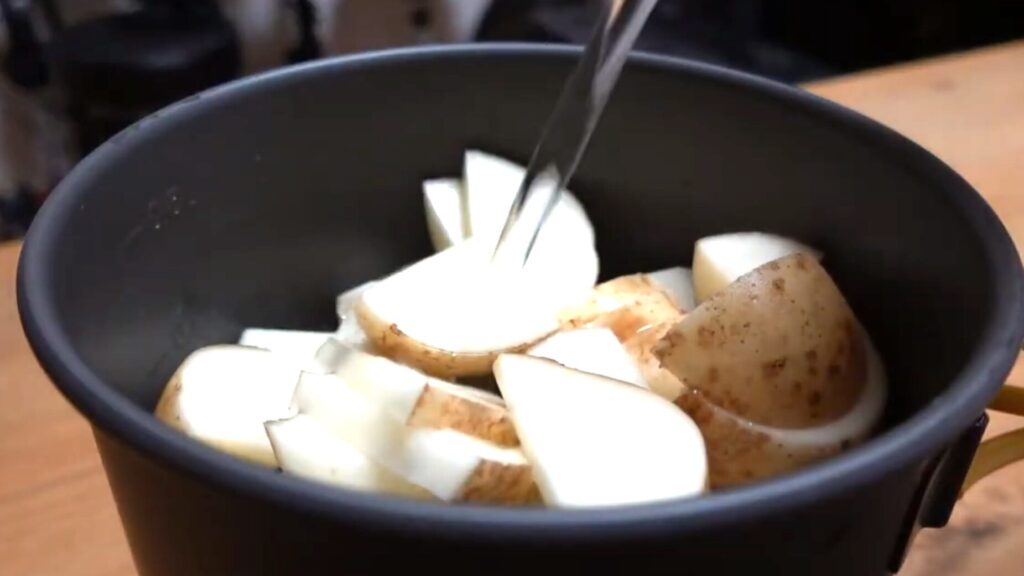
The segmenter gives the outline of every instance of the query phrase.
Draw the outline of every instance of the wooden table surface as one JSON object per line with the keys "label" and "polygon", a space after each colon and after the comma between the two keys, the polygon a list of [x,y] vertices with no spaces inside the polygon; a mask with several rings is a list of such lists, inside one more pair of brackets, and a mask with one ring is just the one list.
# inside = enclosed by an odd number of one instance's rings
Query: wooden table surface
{"label": "wooden table surface", "polygon": [[[0,575],[13,576],[72,574],[83,576],[126,576],[135,572],[88,427],[47,381],[31,354],[24,339],[16,311],[14,283],[18,244],[0,245]],[[808,86],[812,91],[854,108],[901,131],[948,162],[981,191],[1007,225],[1019,247],[1024,239],[1024,41],[855,75]],[[901,575],[1011,576],[1024,573],[1024,464],[1008,467],[977,485],[960,503],[948,528],[921,532]],[[989,435],[1024,425],[1024,419],[994,413]],[[1011,379],[1024,380],[1020,361]]]}

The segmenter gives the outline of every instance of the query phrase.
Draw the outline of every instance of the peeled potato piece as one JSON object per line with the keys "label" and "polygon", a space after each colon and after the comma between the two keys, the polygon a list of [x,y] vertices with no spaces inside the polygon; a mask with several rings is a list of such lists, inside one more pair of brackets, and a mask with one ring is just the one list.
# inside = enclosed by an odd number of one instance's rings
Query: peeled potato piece
{"label": "peeled potato piece", "polygon": [[821,260],[820,252],[795,240],[777,235],[760,232],[736,232],[704,237],[696,242],[693,260],[693,285],[696,302],[700,303],[710,298],[743,275],[766,263],[794,253],[804,253]]}
{"label": "peeled potato piece", "polygon": [[679,380],[717,406],[755,423],[784,428],[807,428],[832,422],[850,410],[863,390],[867,374],[867,358],[857,319],[829,275],[813,257],[799,252],[765,264],[741,278],[685,316],[653,349],[656,356]]}
{"label": "peeled potato piece", "polygon": [[525,451],[533,465],[537,484],[547,504],[560,507],[600,507],[661,501],[698,495],[705,489],[707,467],[704,443],[699,430],[684,412],[651,392],[624,382],[568,368],[544,358],[507,354],[499,357],[494,366],[495,377],[510,409]]}
{"label": "peeled potato piece", "polygon": [[248,461],[272,467],[278,466],[263,423],[292,416],[291,400],[300,372],[289,358],[258,348],[234,345],[212,345],[193,351],[182,363],[172,376],[164,390],[154,413],[161,420],[201,442]]}
{"label": "peeled potato piece", "polygon": [[569,329],[584,327],[608,327],[620,341],[624,341],[648,326],[661,323],[668,319],[681,317],[681,312],[667,292],[643,274],[633,274],[612,279],[596,286],[588,299],[580,305],[565,309],[560,314],[564,326]]}
{"label": "peeled potato piece", "polygon": [[487,374],[495,357],[503,352],[524,350],[559,328],[558,311],[583,300],[592,288],[597,274],[597,259],[593,247],[565,247],[571,252],[540,252],[523,267],[492,263],[491,252],[483,245],[471,239],[409,266],[376,283],[363,293],[356,308],[356,315],[372,349],[383,355],[438,377],[449,378]]}
{"label": "peeled potato piece", "polygon": [[295,408],[315,418],[341,439],[372,460],[408,482],[426,489],[437,498],[450,502],[473,502],[503,504],[525,504],[538,502],[538,495],[533,479],[531,466],[520,449],[504,447],[449,429],[434,429],[409,426],[396,419],[381,406],[333,375],[303,373],[295,392]]}
{"label": "peeled potato piece", "polygon": [[566,367],[626,382],[644,388],[648,386],[636,363],[610,329],[604,328],[580,328],[556,333],[528,350],[528,355],[551,359]]}
{"label": "peeled potato piece", "polygon": [[423,181],[424,205],[427,216],[427,225],[430,238],[435,250],[443,250],[464,240],[466,236],[462,214],[462,189],[461,180],[454,178],[440,178]]}
{"label": "peeled potato piece", "polygon": [[685,312],[696,308],[696,302],[692,270],[684,267],[671,267],[644,274],[654,285],[668,294],[677,308]]}
{"label": "peeled potato piece", "polygon": [[268,350],[276,354],[283,355],[293,360],[299,369],[314,370],[318,369],[313,361],[317,351],[333,333],[327,332],[321,332],[260,328],[246,328],[241,334],[238,344]]}
{"label": "peeled potato piece", "polygon": [[320,349],[318,359],[329,371],[388,411],[394,417],[407,425],[434,428],[450,428],[504,446],[518,446],[516,433],[503,400],[498,395],[434,378],[384,357],[377,356],[349,347],[335,339],[330,339]]}
{"label": "peeled potato piece", "polygon": [[333,337],[347,345],[365,350],[372,348],[362,327],[357,319],[356,307],[365,292],[378,282],[374,280],[359,285],[348,290],[338,296],[336,300],[336,308],[339,321],[339,326]]}
{"label": "peeled potato piece", "polygon": [[[467,150],[464,156],[463,195],[464,220],[470,236],[490,247],[495,245],[526,172],[525,167],[490,153],[478,150]],[[537,241],[537,252],[548,251],[565,242],[579,242],[586,245],[592,245],[594,241],[594,231],[583,207],[570,191],[564,189],[543,227]],[[527,211],[534,207],[528,206]]]}
{"label": "peeled potato piece", "polygon": [[309,415],[298,414],[289,418],[267,422],[265,427],[279,465],[284,472],[352,489],[413,497],[419,499],[434,499],[432,495],[424,489],[409,483],[373,461],[336,435],[332,434],[328,428]]}
{"label": "peeled potato piece", "polygon": [[866,334],[861,331],[867,352],[868,368],[865,388],[852,409],[837,420],[814,428],[786,429],[754,424],[710,403],[702,396],[688,389],[670,372],[662,366],[649,349],[672,325],[668,324],[652,329],[646,338],[637,338],[626,345],[638,360],[642,371],[652,388],[667,397],[691,416],[701,430],[707,447],[710,487],[717,489],[740,485],[790,472],[839,453],[868,439],[880,422],[885,407],[887,392],[887,378],[880,358]]}

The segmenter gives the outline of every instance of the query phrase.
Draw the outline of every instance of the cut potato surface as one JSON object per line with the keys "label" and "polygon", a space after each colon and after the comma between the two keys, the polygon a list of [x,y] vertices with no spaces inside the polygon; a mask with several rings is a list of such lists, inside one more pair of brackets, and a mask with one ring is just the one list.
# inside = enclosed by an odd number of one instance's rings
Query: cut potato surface
{"label": "cut potato surface", "polygon": [[537,484],[546,503],[551,506],[576,508],[614,506],[688,497],[702,493],[706,485],[707,461],[701,434],[691,419],[675,406],[647,390],[615,380],[567,368],[547,359],[523,355],[503,354],[495,362],[494,371],[503,395],[512,413],[523,448],[533,465]]}
{"label": "cut potato surface", "polygon": [[490,259],[491,253],[473,239],[428,257],[378,282],[363,293],[356,308],[358,321],[372,349],[390,358],[439,377],[451,377],[487,374],[497,353],[523,350],[559,328],[558,311],[585,298],[597,276],[596,253],[591,261],[559,262],[532,258],[525,268],[495,264]]}
{"label": "cut potato surface", "polygon": [[316,366],[311,361],[315,359],[316,353],[326,340],[331,337],[333,333],[308,331],[288,330],[260,328],[248,328],[242,331],[238,344],[242,346],[256,347],[270,351],[276,354],[283,355],[293,360],[300,369],[315,370]]}
{"label": "cut potato surface", "polygon": [[635,361],[610,329],[604,328],[582,328],[557,333],[549,337],[529,350],[528,355],[551,359],[566,367],[626,382],[644,388],[648,386]]}
{"label": "cut potato surface", "polygon": [[693,263],[693,280],[696,302],[700,303],[710,298],[740,277],[766,263],[794,253],[804,253],[821,260],[820,252],[795,240],[777,235],[758,232],[738,232],[705,237],[696,242]]}
{"label": "cut potato surface", "polygon": [[285,418],[295,414],[290,405],[300,372],[289,358],[258,348],[233,345],[213,345],[196,350],[187,357],[173,375],[164,390],[155,411],[157,417],[187,435],[215,448],[249,461],[273,467],[278,465],[264,427],[265,421]]}
{"label": "cut potato surface", "polygon": [[315,418],[331,431],[364,455],[406,481],[423,488],[444,501],[475,502],[501,504],[525,504],[537,501],[537,493],[529,463],[520,449],[503,447],[450,429],[433,429],[408,426],[392,416],[384,409],[335,376],[304,373],[295,391],[295,405],[298,410]]}
{"label": "cut potato surface", "polygon": [[[464,218],[468,226],[468,234],[491,249],[495,246],[513,202],[526,173],[525,167],[495,155],[479,150],[468,150],[464,158]],[[594,231],[582,206],[571,192],[564,190],[537,239],[537,253],[546,252],[568,242],[591,246],[594,241]]]}
{"label": "cut potato surface", "polygon": [[354,318],[355,311],[356,307],[364,293],[375,285],[379,281],[373,280],[356,286],[347,290],[338,296],[336,300],[336,309],[340,324],[344,324],[345,320],[350,320]]}
{"label": "cut potato surface", "polygon": [[679,309],[684,312],[690,311],[696,307],[696,300],[693,283],[693,274],[691,269],[683,267],[672,267],[647,273],[646,277],[657,287],[670,296],[673,303]]}
{"label": "cut potato surface", "polygon": [[386,358],[357,350],[331,338],[320,350],[319,361],[331,372],[390,413],[394,417],[405,424],[430,428],[449,428],[505,446],[516,446],[519,442],[502,397],[487,392],[437,379]]}
{"label": "cut potato surface", "polygon": [[416,499],[433,500],[433,496],[424,489],[409,483],[373,461],[339,437],[331,433],[329,429],[312,417],[304,414],[299,414],[289,418],[265,423],[266,432],[281,469],[285,472],[350,489],[408,496]]}
{"label": "cut potato surface", "polygon": [[460,180],[455,178],[439,178],[423,182],[424,201],[429,235],[434,248],[439,251],[461,242],[467,237],[467,232],[464,228],[462,209],[462,186]]}
{"label": "cut potato surface", "polygon": [[809,428],[836,420],[854,405],[866,382],[866,352],[859,334],[859,324],[845,299],[817,260],[801,252],[761,265],[685,316],[653,350],[659,361],[681,381],[715,405],[756,423],[783,428]]}

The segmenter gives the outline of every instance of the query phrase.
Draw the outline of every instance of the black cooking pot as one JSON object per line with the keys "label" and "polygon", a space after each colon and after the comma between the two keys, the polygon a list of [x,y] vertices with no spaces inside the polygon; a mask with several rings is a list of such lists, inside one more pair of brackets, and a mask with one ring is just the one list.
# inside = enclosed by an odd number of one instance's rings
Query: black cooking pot
{"label": "black cooking pot", "polygon": [[248,79],[187,99],[119,134],[79,165],[45,205],[27,236],[17,289],[23,322],[34,351],[58,387],[90,421],[138,569],[142,576],[382,573],[432,568],[449,573],[521,573],[564,563],[578,573],[602,569],[709,574],[881,574],[896,568],[917,526],[944,524],[984,424],[984,409],[1008,373],[1022,340],[1022,272],[1019,258],[1002,224],[975,191],[936,158],[896,134],[839,106],[770,81],[687,62],[639,55],[629,63],[572,185],[595,224],[604,277],[688,263],[698,236],[750,228],[796,236],[824,250],[829,268],[884,355],[892,387],[885,433],[847,454],[778,479],[685,501],[591,511],[542,510],[440,505],[353,492],[286,476],[222,455],[166,427],[150,415],[164,382],[187,353],[206,344],[235,341],[245,325],[332,330],[335,294],[430,253],[419,182],[427,177],[458,174],[464,149],[477,146],[524,163],[579,51],[569,48],[503,45],[401,50],[319,62]]}

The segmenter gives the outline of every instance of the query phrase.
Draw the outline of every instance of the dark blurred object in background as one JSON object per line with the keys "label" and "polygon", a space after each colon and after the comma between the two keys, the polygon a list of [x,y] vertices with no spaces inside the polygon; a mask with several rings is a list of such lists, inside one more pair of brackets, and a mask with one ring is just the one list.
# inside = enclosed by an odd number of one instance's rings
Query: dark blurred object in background
{"label": "dark blurred object in background", "polygon": [[145,0],[140,10],[91,20],[63,30],[56,34],[48,49],[55,80],[65,99],[68,113],[78,133],[78,143],[82,153],[87,153],[125,127],[160,108],[195,93],[238,77],[241,67],[240,52],[234,29],[223,16],[215,0]]}
{"label": "dark blurred object in background", "polygon": [[[660,0],[638,43],[638,49],[701,60],[771,77],[784,82],[800,82],[1024,37],[1024,0]],[[477,36],[484,40],[526,40],[583,43],[593,22],[592,3],[578,0],[494,0]]]}
{"label": "dark blurred object in background", "polygon": [[[20,235],[47,194],[77,160],[124,127],[166,105],[233,78],[320,57],[415,44],[484,41],[533,41],[582,44],[589,36],[598,0],[0,0],[0,57],[0,239]],[[639,50],[689,58],[763,75],[784,82],[799,83],[1024,37],[1024,0],[660,0],[637,44]]]}

